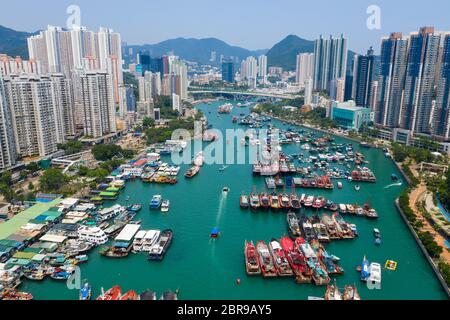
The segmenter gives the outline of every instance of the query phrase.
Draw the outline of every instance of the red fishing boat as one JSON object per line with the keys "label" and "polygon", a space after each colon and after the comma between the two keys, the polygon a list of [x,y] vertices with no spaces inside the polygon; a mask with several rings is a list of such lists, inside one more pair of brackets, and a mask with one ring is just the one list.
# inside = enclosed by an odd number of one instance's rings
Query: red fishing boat
{"label": "red fishing boat", "polygon": [[295,250],[294,243],[289,237],[283,237],[280,241],[281,246],[285,253],[288,261],[293,271],[296,278],[296,283],[311,283],[312,279],[310,272],[306,264],[306,260],[300,250]]}
{"label": "red fishing boat", "polygon": [[119,300],[121,296],[121,287],[119,286],[115,286],[105,292],[103,292],[103,287],[102,290],[102,295],[100,295],[96,300],[107,301]]}
{"label": "red fishing boat", "polygon": [[139,295],[133,290],[128,291],[128,292],[121,296],[119,300],[131,301],[132,300],[139,300]]}
{"label": "red fishing boat", "polygon": [[278,274],[279,276],[284,277],[290,277],[294,275],[294,274],[290,266],[285,253],[280,244],[276,239],[272,239],[269,245],[269,249],[272,256],[274,260],[275,267],[277,268]]}
{"label": "red fishing boat", "polygon": [[263,210],[269,210],[270,206],[270,199],[268,195],[269,194],[264,193],[260,195],[260,205]]}
{"label": "red fishing boat", "polygon": [[248,275],[260,275],[261,273],[261,269],[259,263],[258,255],[255,247],[253,243],[254,242],[247,242],[246,240],[245,245],[245,251],[244,251],[246,266],[246,271]]}
{"label": "red fishing boat", "polygon": [[259,262],[262,274],[264,278],[270,278],[277,277],[277,271],[275,267],[273,259],[267,246],[265,242],[263,241],[258,241],[257,244],[257,250],[259,258]]}
{"label": "red fishing boat", "polygon": [[324,197],[320,196],[314,200],[312,207],[315,209],[320,209],[324,207],[326,203],[326,199]]}

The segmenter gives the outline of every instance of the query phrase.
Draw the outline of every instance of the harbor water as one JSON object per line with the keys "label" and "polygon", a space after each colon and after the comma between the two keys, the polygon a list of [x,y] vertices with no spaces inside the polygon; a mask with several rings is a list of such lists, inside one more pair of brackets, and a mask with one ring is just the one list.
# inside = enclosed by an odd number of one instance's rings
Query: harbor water
{"label": "harbor water", "polygon": [[[117,202],[126,205],[137,203],[143,204],[143,209],[135,218],[142,221],[142,230],[171,228],[174,232],[173,243],[163,262],[149,262],[145,254],[132,254],[124,259],[109,259],[101,256],[96,249],[90,253],[88,263],[81,265],[81,279],[86,279],[92,284],[94,297],[99,296],[102,286],[106,290],[115,285],[121,286],[123,291],[134,290],[138,292],[150,289],[158,293],[158,297],[166,290],[179,290],[179,299],[294,299],[305,300],[310,296],[323,297],[326,287],[296,284],[294,279],[266,279],[246,276],[243,253],[245,240],[267,241],[287,235],[286,213],[256,213],[239,209],[239,199],[242,194],[248,194],[253,191],[262,192],[265,188],[264,177],[252,177],[252,165],[231,165],[223,171],[219,170],[223,164],[203,166],[200,173],[192,179],[187,180],[181,175],[191,166],[182,164],[178,185],[164,185],[146,184],[139,180],[129,181]],[[394,201],[406,186],[392,183],[391,174],[401,176],[392,162],[379,149],[362,149],[354,143],[355,150],[364,154],[378,180],[375,184],[361,183],[361,190],[357,192],[351,182],[343,181],[343,189],[325,190],[297,190],[298,194],[322,195],[336,203],[362,204],[369,203],[379,212],[379,219],[374,221],[359,217],[343,216],[347,221],[357,224],[359,237],[353,240],[334,241],[324,247],[328,252],[342,258],[340,263],[346,274],[334,278],[340,288],[355,284],[363,300],[380,299],[446,299],[446,296],[432,270],[394,206]],[[20,290],[32,293],[36,299],[78,299],[78,290],[69,290],[65,282],[47,279],[42,282],[25,281]],[[360,280],[356,269],[365,255],[370,262],[378,262],[383,266],[388,259],[398,262],[398,268],[395,272],[383,269],[381,290],[369,290]],[[232,124],[232,117],[249,112],[248,108],[234,108],[231,115],[218,115],[217,107],[225,102],[218,102],[199,106],[215,129],[240,128],[238,124]],[[155,193],[172,202],[169,214],[149,210],[148,204]],[[374,246],[373,228],[377,228],[382,232],[383,242],[381,246]],[[284,152],[290,154],[304,152],[294,143],[283,148]],[[220,238],[212,240],[209,234],[214,227],[221,231]],[[275,126],[285,129],[289,127],[278,121],[272,121]],[[351,142],[337,137],[336,143],[347,143]],[[228,195],[221,192],[225,186],[230,188]],[[238,286],[237,279],[242,280]]]}

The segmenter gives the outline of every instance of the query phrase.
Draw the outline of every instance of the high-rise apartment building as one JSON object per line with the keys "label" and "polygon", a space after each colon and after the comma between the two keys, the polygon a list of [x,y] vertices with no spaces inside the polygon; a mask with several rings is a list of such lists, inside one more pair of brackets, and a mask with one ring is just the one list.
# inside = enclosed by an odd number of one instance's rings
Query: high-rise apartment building
{"label": "high-rise apartment building", "polygon": [[424,27],[417,33],[412,33],[409,38],[407,64],[403,100],[403,104],[401,109],[400,126],[403,129],[410,130],[416,133],[430,133],[431,129],[429,124],[430,120],[434,91],[435,78],[439,52],[439,48],[441,36],[434,32],[434,28],[428,27]]}
{"label": "high-rise apartment building", "polygon": [[319,39],[315,40],[314,59],[314,90],[330,90],[330,87],[333,81],[335,82],[339,79],[344,78],[345,80],[347,65],[347,40],[342,34],[340,38],[335,38],[331,37],[328,39],[324,39],[321,35]]}
{"label": "high-rise apartment building", "polygon": [[80,76],[81,82],[82,104],[83,111],[84,135],[91,138],[98,138],[108,134],[116,132],[115,111],[115,106],[113,97],[112,80],[109,74],[104,71],[89,71]]}
{"label": "high-rise apartment building", "polygon": [[222,63],[222,80],[225,82],[229,83],[233,83],[235,79],[234,62],[231,60],[224,60]]}
{"label": "high-rise apartment building", "polygon": [[9,102],[12,114],[12,124],[17,154],[21,157],[44,156],[49,155],[57,151],[57,143],[65,143],[64,130],[64,121],[62,117],[62,106],[58,86],[48,77],[22,75],[20,76],[12,76],[4,79],[6,96]]}
{"label": "high-rise apartment building", "polygon": [[305,85],[305,83],[308,79],[313,78],[314,70],[314,54],[312,53],[304,53],[297,55],[296,70],[296,83],[300,85]]}
{"label": "high-rise apartment building", "polygon": [[446,34],[443,39],[442,52],[440,64],[440,72],[438,77],[436,101],[434,122],[433,129],[433,135],[441,140],[448,141],[450,140],[450,34]]}
{"label": "high-rise apartment building", "polygon": [[265,85],[267,78],[268,65],[267,62],[267,57],[266,55],[262,55],[258,57],[258,76],[262,81]]}
{"label": "high-rise apartment building", "polygon": [[408,39],[400,33],[391,33],[390,37],[382,39],[381,48],[380,74],[378,81],[378,94],[377,105],[375,109],[375,123],[383,127],[394,128],[398,127],[399,123],[400,111],[402,102],[408,51]]}
{"label": "high-rise apartment building", "polygon": [[374,80],[374,52],[372,48],[370,48],[366,55],[356,55],[354,60],[353,75],[352,95],[352,99],[355,101],[357,106],[362,107],[371,107],[371,95],[372,83]]}
{"label": "high-rise apartment building", "polygon": [[17,157],[15,141],[13,126],[12,116],[12,112],[9,100],[5,88],[2,75],[0,72],[0,170],[13,166],[16,164]]}

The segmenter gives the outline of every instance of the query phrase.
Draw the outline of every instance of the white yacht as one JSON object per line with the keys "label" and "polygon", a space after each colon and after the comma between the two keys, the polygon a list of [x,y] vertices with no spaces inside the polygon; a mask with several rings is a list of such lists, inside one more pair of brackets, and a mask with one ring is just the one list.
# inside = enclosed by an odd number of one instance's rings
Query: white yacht
{"label": "white yacht", "polygon": [[133,242],[133,251],[136,252],[141,252],[143,248],[144,241],[147,231],[139,231],[136,235]]}
{"label": "white yacht", "polygon": [[165,213],[169,212],[170,206],[170,201],[168,200],[164,200],[162,203],[161,207],[161,211]]}
{"label": "white yacht", "polygon": [[159,231],[161,230],[149,230],[151,231],[147,231],[145,237],[144,236],[142,247],[142,251],[146,252],[150,252],[152,247],[155,245],[159,238],[161,232]]}
{"label": "white yacht", "polygon": [[369,269],[370,271],[370,275],[367,282],[374,286],[381,286],[381,265],[377,263],[371,263]]}
{"label": "white yacht", "polygon": [[78,239],[86,241],[95,245],[101,245],[105,244],[108,240],[108,238],[104,231],[98,227],[93,227],[83,226],[78,229]]}

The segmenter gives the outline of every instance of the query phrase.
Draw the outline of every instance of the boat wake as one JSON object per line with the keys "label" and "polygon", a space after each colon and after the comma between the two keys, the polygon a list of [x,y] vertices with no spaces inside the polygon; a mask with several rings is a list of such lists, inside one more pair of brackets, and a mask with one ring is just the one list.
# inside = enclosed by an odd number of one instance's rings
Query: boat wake
{"label": "boat wake", "polygon": [[396,186],[402,186],[403,184],[402,182],[398,182],[398,183],[391,184],[385,187],[384,188],[384,189],[388,189]]}
{"label": "boat wake", "polygon": [[216,226],[218,229],[219,225],[219,224],[223,214],[223,210],[225,206],[228,194],[225,192],[224,191],[221,195],[221,198],[219,204],[217,216],[216,221]]}

